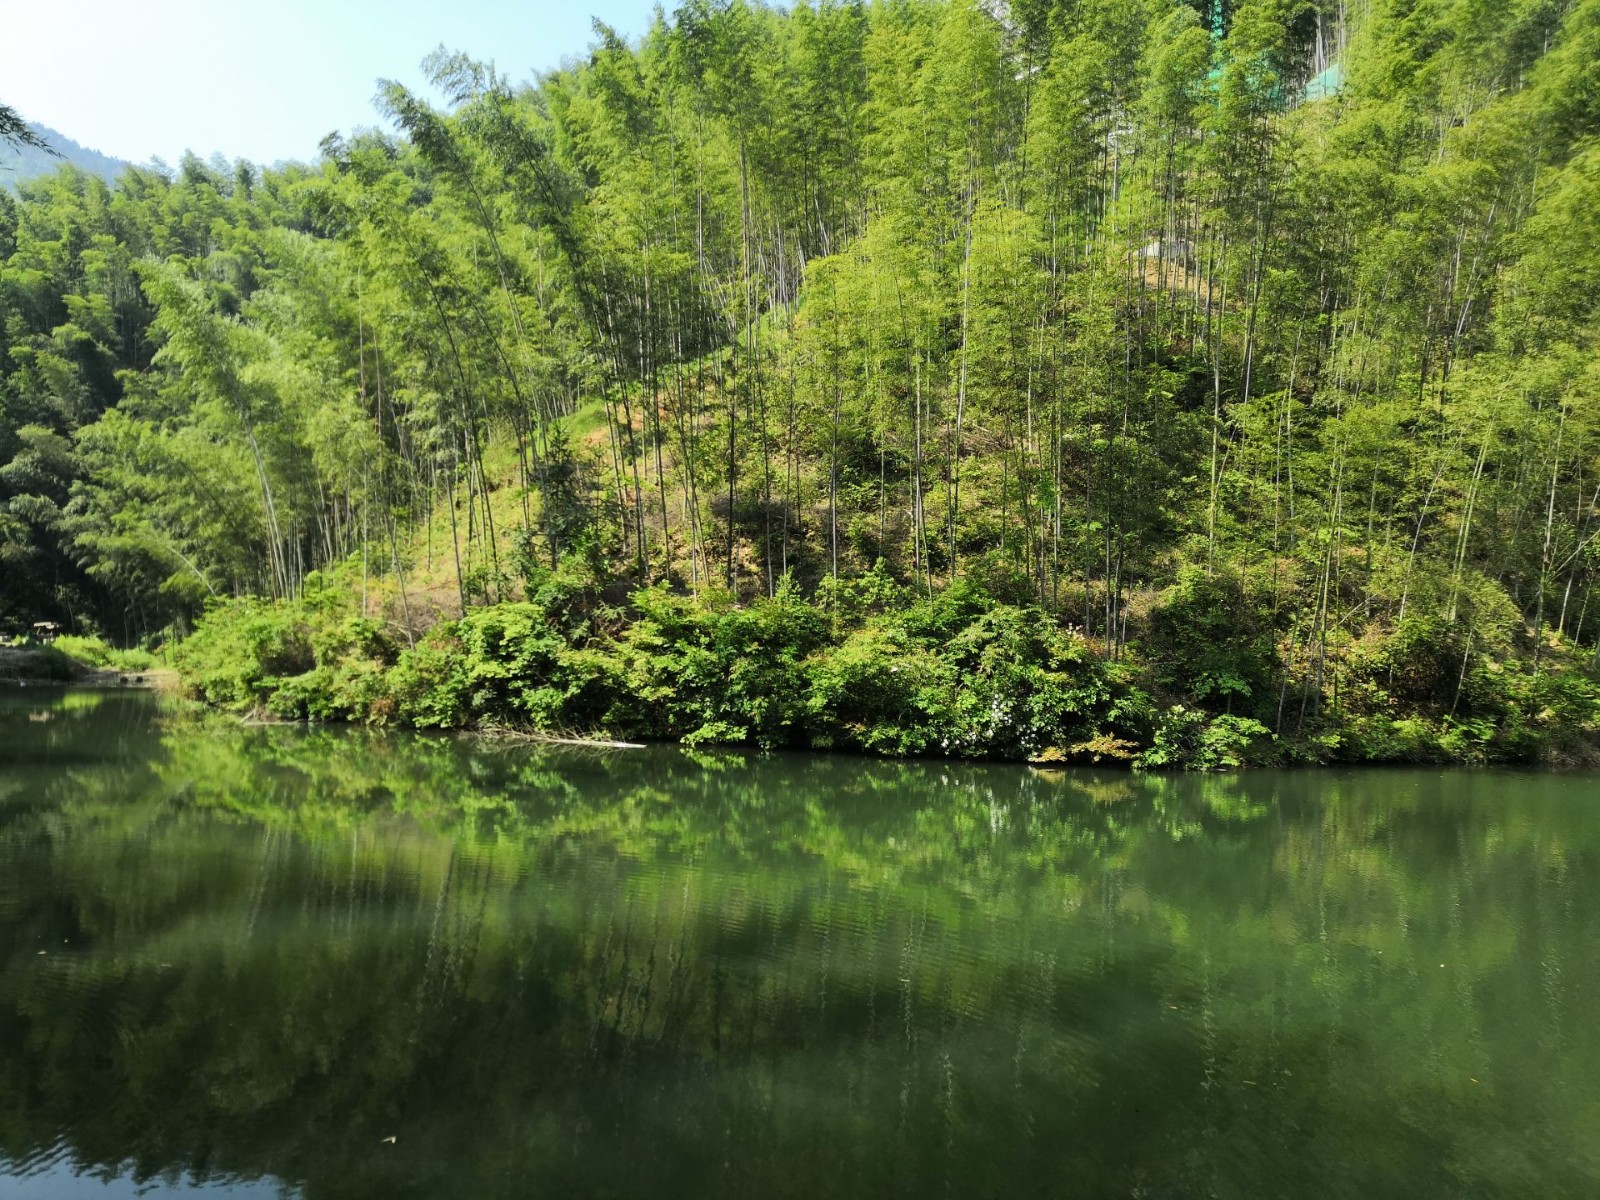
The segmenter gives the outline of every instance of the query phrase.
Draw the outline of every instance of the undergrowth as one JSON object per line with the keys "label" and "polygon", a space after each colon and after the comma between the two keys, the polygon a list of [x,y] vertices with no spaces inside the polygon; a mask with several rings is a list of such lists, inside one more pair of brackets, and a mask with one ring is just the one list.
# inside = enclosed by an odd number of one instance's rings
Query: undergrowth
{"label": "undergrowth", "polygon": [[190,694],[212,706],[285,718],[443,729],[510,727],[558,734],[682,742],[1059,763],[1120,761],[1138,768],[1230,769],[1242,766],[1326,762],[1584,762],[1593,757],[1600,720],[1600,692],[1586,674],[1435,644],[1449,632],[1405,625],[1335,663],[1335,681],[1294,678],[1277,659],[1271,622],[1247,616],[1247,597],[1214,579],[1188,578],[1160,598],[1141,642],[1115,662],[1056,614],[1000,600],[965,581],[931,596],[915,593],[880,573],[824,586],[809,599],[786,581],[771,597],[743,607],[716,592],[693,597],[658,587],[639,588],[615,604],[578,579],[536,571],[522,600],[475,609],[410,641],[397,627],[360,613],[349,589],[317,576],[294,602],[230,599],[213,605],[174,657]]}

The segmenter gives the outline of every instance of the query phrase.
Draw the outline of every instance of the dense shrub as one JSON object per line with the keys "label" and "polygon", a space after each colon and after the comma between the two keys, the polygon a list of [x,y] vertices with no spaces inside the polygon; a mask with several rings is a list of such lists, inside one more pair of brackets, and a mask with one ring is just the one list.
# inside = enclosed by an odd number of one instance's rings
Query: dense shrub
{"label": "dense shrub", "polygon": [[641,590],[633,596],[634,617],[613,650],[623,688],[608,715],[615,726],[637,736],[668,736],[690,742],[753,742],[766,747],[802,744],[808,713],[804,661],[828,641],[830,634],[826,615],[785,586],[773,597],[741,610],[725,602],[710,606],[659,588]]}
{"label": "dense shrub", "polygon": [[93,668],[129,672],[148,671],[158,665],[155,655],[141,648],[122,649],[111,646],[101,638],[71,635],[61,635],[51,644],[54,650],[81,664]]}
{"label": "dense shrub", "polygon": [[1278,670],[1273,631],[1268,616],[1260,611],[1238,576],[1222,571],[1209,574],[1197,565],[1180,569],[1177,583],[1162,595],[1149,620],[1142,646],[1155,685],[1166,694],[1188,696],[1212,712],[1264,715]]}
{"label": "dense shrub", "polygon": [[1279,738],[1264,720],[1275,719],[1279,679],[1269,622],[1252,611],[1238,580],[1193,572],[1160,599],[1149,620],[1144,645],[1158,660],[1114,663],[1055,615],[1036,607],[1002,603],[970,581],[924,596],[876,571],[806,600],[787,582],[773,596],[742,607],[725,595],[688,596],[663,586],[638,589],[613,608],[572,578],[530,569],[527,599],[473,609],[463,619],[439,623],[411,645],[380,621],[356,615],[339,589],[320,585],[292,603],[234,600],[213,605],[175,659],[192,693],[211,704],[299,719],[364,721],[433,729],[499,725],[551,732],[676,741],[1053,762],[1124,760],[1143,768],[1232,769],[1246,764],[1291,761],[1587,761],[1600,734],[1600,702],[1593,682],[1571,670],[1543,673],[1477,652],[1450,628],[1409,620],[1349,651],[1338,668],[1345,685],[1332,706],[1312,706],[1291,737]]}
{"label": "dense shrub", "polygon": [[305,605],[297,603],[278,603],[249,597],[215,602],[209,606],[190,638],[178,646],[175,663],[192,691],[206,702],[229,708],[246,709],[264,704],[286,679],[310,671],[316,664],[311,639],[311,626]]}
{"label": "dense shrub", "polygon": [[843,642],[818,655],[808,666],[806,699],[811,743],[820,748],[854,749],[896,756],[918,755],[939,751],[946,735],[941,701],[944,694],[942,661],[911,638],[902,626],[875,625],[852,632]]}
{"label": "dense shrub", "polygon": [[1158,716],[1154,726],[1149,747],[1138,758],[1138,765],[1148,768],[1179,767],[1201,770],[1234,769],[1265,757],[1251,753],[1259,743],[1270,740],[1271,731],[1256,719],[1227,714],[1209,717],[1205,712],[1176,704]]}
{"label": "dense shrub", "polygon": [[1094,736],[1108,711],[1115,685],[1105,663],[1083,641],[1038,610],[999,604],[971,620],[939,650],[949,668],[942,708],[951,715],[947,747],[952,753],[986,757],[1029,757],[1051,746],[1083,742]]}

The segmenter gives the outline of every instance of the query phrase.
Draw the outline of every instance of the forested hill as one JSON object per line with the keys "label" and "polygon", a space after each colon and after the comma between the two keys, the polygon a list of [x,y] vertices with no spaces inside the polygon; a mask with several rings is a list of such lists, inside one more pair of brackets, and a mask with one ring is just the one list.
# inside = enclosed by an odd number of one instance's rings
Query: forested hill
{"label": "forested hill", "polygon": [[13,146],[0,144],[0,187],[13,187],[22,181],[54,173],[65,161],[112,184],[129,163],[83,146],[55,130],[42,125],[33,124],[28,127],[49,149],[43,149],[33,146]]}
{"label": "forested hill", "polygon": [[[0,613],[14,626],[43,615],[99,627],[119,639],[184,628],[207,603],[246,593],[362,610],[388,622],[372,661],[389,663],[434,614],[538,593],[553,571],[590,600],[562,602],[574,654],[634,620],[629,586],[662,585],[741,605],[816,597],[866,681],[886,681],[906,646],[968,645],[972,672],[1003,661],[1071,676],[1063,651],[958,642],[986,603],[1043,609],[1047,625],[1149,703],[1106,716],[1105,695],[1060,702],[1022,749],[1058,741],[1072,703],[1096,711],[1089,734],[1158,745],[1151,711],[1247,720],[1333,755],[1524,753],[1551,723],[1592,731],[1600,499],[1600,0],[971,0],[799,4],[786,14],[744,0],[691,0],[633,45],[602,28],[584,62],[518,88],[475,61],[441,52],[427,64],[449,113],[391,84],[379,100],[393,132],[328,139],[318,166],[263,173],[187,160],[171,176],[130,168],[114,187],[70,168],[0,196]],[[237,697],[299,671],[336,672],[361,639],[285,643],[309,648],[259,666]],[[375,692],[330,706],[368,716],[420,711]],[[965,607],[913,629],[884,615],[919,603]],[[600,709],[540,709],[545,722],[616,723]]]}

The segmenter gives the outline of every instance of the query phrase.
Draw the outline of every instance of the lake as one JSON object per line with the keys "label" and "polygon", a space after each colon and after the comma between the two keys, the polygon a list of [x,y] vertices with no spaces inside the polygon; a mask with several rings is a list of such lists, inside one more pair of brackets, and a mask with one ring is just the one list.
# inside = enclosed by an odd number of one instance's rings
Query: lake
{"label": "lake", "polygon": [[1578,775],[1412,769],[1176,776],[680,751],[604,751],[354,730],[256,727],[173,716],[148,693],[0,692],[0,1196],[609,1197],[1594,1197],[1600,1184],[1600,778]]}

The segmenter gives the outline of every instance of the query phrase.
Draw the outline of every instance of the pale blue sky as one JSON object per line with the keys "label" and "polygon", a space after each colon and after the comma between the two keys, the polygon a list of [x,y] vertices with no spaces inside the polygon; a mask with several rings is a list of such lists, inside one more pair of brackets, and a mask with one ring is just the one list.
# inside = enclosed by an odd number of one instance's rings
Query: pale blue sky
{"label": "pale blue sky", "polygon": [[591,15],[633,39],[649,28],[654,0],[182,0],[0,0],[0,101],[102,153],[140,163],[158,155],[173,164],[186,148],[206,158],[214,152],[268,164],[281,159],[312,159],[324,134],[382,122],[371,102],[380,76],[422,87],[418,63],[439,43],[495,63],[501,73],[519,82],[586,50],[592,40]]}

